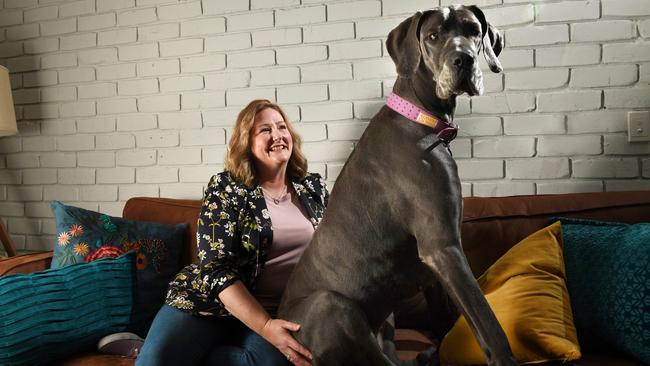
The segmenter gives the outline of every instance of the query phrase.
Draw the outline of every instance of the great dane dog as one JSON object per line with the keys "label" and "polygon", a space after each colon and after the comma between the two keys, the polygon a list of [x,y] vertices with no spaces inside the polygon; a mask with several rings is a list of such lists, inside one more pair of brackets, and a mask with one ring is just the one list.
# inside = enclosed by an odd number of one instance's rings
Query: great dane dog
{"label": "great dane dog", "polygon": [[[424,358],[401,362],[393,355],[385,355],[375,337],[381,325],[401,300],[412,296],[435,283],[440,283],[468,321],[490,365],[516,365],[506,337],[473,276],[461,247],[460,227],[462,216],[461,188],[456,165],[446,145],[456,134],[453,118],[457,94],[479,95],[483,89],[482,74],[478,64],[478,53],[482,48],[492,72],[500,72],[502,68],[497,56],[504,45],[500,33],[487,22],[481,10],[474,6],[452,6],[417,13],[401,23],[388,34],[387,48],[396,66],[398,77],[392,90],[397,97],[374,116],[337,179],[326,214],[291,276],[282,299],[278,317],[302,324],[295,337],[312,352],[314,365],[372,365],[420,364]],[[407,118],[414,109],[424,111],[416,118]]]}

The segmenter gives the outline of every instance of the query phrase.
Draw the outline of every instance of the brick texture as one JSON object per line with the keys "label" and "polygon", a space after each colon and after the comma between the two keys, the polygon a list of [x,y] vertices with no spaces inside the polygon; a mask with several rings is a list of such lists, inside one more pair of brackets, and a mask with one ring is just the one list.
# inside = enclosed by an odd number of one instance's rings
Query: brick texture
{"label": "brick texture", "polygon": [[395,67],[385,48],[386,35],[405,18],[432,6],[476,3],[506,38],[506,48],[499,57],[504,67],[503,74],[491,74],[480,54],[485,86],[485,95],[457,98],[456,121],[461,129],[451,148],[458,163],[463,195],[492,196],[641,189],[650,189],[650,142],[627,143],[627,112],[650,110],[650,2],[642,0],[350,0],[240,0],[226,1],[204,0],[4,0],[0,14],[0,64],[9,68],[20,134],[4,138],[0,148],[0,210],[22,251],[51,249],[55,227],[46,201],[54,199],[117,215],[128,198],[140,195],[198,199],[210,176],[222,169],[228,140],[239,110],[252,99],[265,98],[281,104],[300,135],[311,170],[322,173],[331,186],[372,117],[382,108],[396,78]]}

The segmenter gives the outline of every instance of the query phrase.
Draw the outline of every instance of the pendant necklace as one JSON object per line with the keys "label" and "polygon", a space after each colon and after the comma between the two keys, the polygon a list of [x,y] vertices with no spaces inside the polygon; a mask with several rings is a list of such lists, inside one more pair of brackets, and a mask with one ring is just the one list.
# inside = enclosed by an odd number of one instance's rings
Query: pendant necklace
{"label": "pendant necklace", "polygon": [[261,187],[264,195],[268,198],[269,198],[277,205],[279,204],[281,199],[286,195],[287,187],[286,183],[279,194],[280,195],[275,196],[275,197],[271,195],[270,194],[264,187]]}

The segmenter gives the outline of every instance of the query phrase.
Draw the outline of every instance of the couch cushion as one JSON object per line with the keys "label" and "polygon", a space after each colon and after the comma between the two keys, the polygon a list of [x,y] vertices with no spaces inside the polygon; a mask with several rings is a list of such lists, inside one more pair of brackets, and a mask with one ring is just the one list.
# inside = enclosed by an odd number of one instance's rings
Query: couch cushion
{"label": "couch cushion", "polygon": [[650,222],[631,225],[621,223],[571,219],[561,219],[565,245],[564,249],[566,265],[567,281],[580,342],[596,347],[603,345],[609,345],[627,353],[650,365]]}
{"label": "couch cushion", "polygon": [[168,224],[187,223],[188,229],[185,234],[184,241],[184,246],[181,259],[182,267],[197,260],[197,247],[196,242],[197,222],[201,207],[201,200],[190,200],[163,198],[141,197],[135,197],[128,200],[123,210],[123,217],[127,219],[143,221],[150,221]]}
{"label": "couch cushion", "polygon": [[[560,223],[557,222],[532,234],[513,247],[484,273],[477,281],[485,294],[486,298],[507,336],[515,358],[521,363],[536,363],[557,360],[568,361],[577,359],[581,356],[574,327],[569,297],[565,283]],[[465,318],[461,316],[452,329],[444,338],[440,350],[441,361],[456,365],[471,365],[485,363],[485,357]]]}
{"label": "couch cushion", "polygon": [[432,342],[431,336],[428,332],[411,329],[395,329],[394,341],[397,351],[398,358],[402,360],[407,360],[414,359],[420,352],[424,351],[433,346],[438,346]]}
{"label": "couch cushion", "polygon": [[65,205],[57,201],[52,201],[52,207],[56,221],[57,237],[51,268],[58,268],[72,263],[87,262],[104,257],[114,257],[130,250],[136,251],[137,277],[137,287],[134,310],[129,331],[145,337],[152,320],[164,301],[169,281],[180,269],[180,255],[183,244],[183,237],[188,224],[168,225],[158,223],[127,220],[76,207]]}
{"label": "couch cushion", "polygon": [[[550,216],[575,217],[617,221],[629,223],[650,222],[650,191],[629,191],[627,192],[604,192],[546,195],[537,195],[505,197],[468,197],[464,199],[462,230],[462,241],[464,252],[476,278],[514,245],[530,234],[548,225]],[[457,315],[454,307],[441,291],[435,302],[436,306],[434,310],[435,319],[429,319],[424,298],[420,295],[410,300],[406,310],[399,311],[396,315],[397,326],[425,329],[433,329],[435,334],[444,334],[450,328],[448,319],[454,319]]]}
{"label": "couch cushion", "polygon": [[134,253],[128,253],[116,259],[106,259],[28,274],[16,274],[0,277],[0,365],[33,365],[67,356],[85,349],[93,349],[97,341],[104,335],[125,330],[129,322],[132,306],[133,290],[135,278]]}

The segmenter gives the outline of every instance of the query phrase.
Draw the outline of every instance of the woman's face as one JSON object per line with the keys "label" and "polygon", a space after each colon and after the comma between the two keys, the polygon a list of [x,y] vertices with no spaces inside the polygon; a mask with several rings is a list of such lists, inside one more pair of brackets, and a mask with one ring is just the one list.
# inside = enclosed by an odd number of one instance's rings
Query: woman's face
{"label": "woman's face", "polygon": [[274,170],[287,165],[292,154],[293,142],[285,121],[280,113],[274,109],[270,108],[266,108],[256,114],[251,134],[250,148],[258,168]]}

